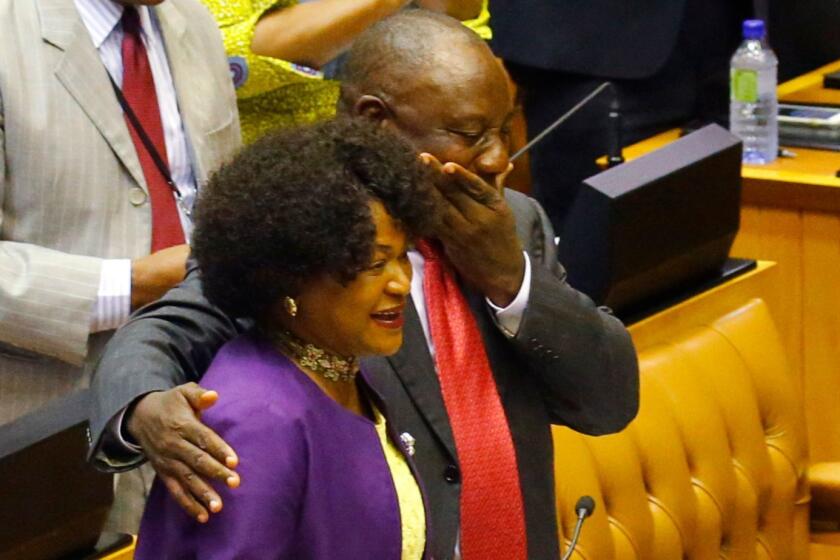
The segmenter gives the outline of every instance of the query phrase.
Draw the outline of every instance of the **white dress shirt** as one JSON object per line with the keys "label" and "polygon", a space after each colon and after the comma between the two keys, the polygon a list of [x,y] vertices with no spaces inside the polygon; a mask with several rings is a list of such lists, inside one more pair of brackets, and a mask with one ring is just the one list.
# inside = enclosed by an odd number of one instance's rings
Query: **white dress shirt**
{"label": "white dress shirt", "polygon": [[[181,202],[177,207],[186,239],[191,232],[191,219],[184,209],[192,207],[196,193],[196,184],[189,143],[181,118],[177,103],[177,97],[170,71],[159,23],[151,10],[146,6],[138,6],[143,39],[154,80],[166,145],[166,153],[172,178],[181,194]],[[116,84],[122,87],[123,71],[121,47],[124,34],[119,24],[125,7],[111,0],[74,0],[77,10],[106,69]],[[108,259],[103,262],[98,293],[91,320],[91,332],[113,329],[125,322],[130,314],[131,276],[131,261],[127,259]]]}
{"label": "white dress shirt", "polygon": [[[519,327],[529,299],[531,278],[530,261],[527,253],[523,252],[525,263],[525,269],[522,284],[517,295],[511,303],[505,308],[501,308],[485,297],[485,299],[495,323],[508,338],[513,338],[518,333]],[[434,357],[435,353],[434,344],[431,338],[423,288],[425,259],[418,251],[410,251],[408,255],[412,266],[411,296],[421,324],[430,354]]]}

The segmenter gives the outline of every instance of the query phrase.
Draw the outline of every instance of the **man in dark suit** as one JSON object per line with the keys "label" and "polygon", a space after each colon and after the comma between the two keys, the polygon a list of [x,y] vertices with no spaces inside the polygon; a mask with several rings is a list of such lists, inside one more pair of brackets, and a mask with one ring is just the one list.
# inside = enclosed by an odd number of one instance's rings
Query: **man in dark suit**
{"label": "man in dark suit", "polygon": [[[371,119],[400,133],[416,146],[431,169],[444,206],[436,234],[454,271],[477,327],[512,443],[518,487],[524,507],[523,523],[529,558],[556,558],[559,552],[555,514],[550,423],[561,423],[592,435],[618,431],[634,417],[638,406],[638,374],[635,354],[628,333],[617,319],[569,286],[556,259],[553,231],[538,203],[516,192],[503,192],[503,181],[510,169],[506,131],[514,109],[503,70],[482,41],[451,18],[412,10],[384,21],[359,37],[349,55],[339,108],[344,114]],[[95,376],[96,403],[92,419],[95,459],[113,468],[130,467],[143,457],[131,454],[120,439],[135,439],[183,508],[201,519],[222,508],[218,496],[196,473],[237,486],[236,453],[196,420],[193,414],[217,398],[194,385],[173,386],[198,380],[217,349],[243,327],[204,300],[197,269],[190,270],[186,282],[132,320],[107,349]],[[413,254],[412,306],[407,307],[403,347],[394,357],[370,359],[364,364],[394,414],[388,420],[413,443],[414,460],[426,493],[431,523],[427,552],[435,558],[452,558],[465,542],[467,517],[461,515],[466,477],[465,451],[438,376],[444,346],[436,333],[429,334],[429,309],[436,305],[419,278],[429,273],[429,261]],[[486,496],[491,506],[512,501],[514,496]],[[459,404],[482,408],[484,401]],[[479,356],[457,356],[467,362]]]}
{"label": "man in dark suit", "polygon": [[[667,129],[691,122],[716,122],[724,125],[728,120],[728,69],[730,57],[740,41],[740,21],[751,16],[752,4],[749,0],[651,0],[643,2],[620,0],[553,1],[533,0],[490,0],[494,34],[492,48],[504,61],[521,90],[529,137],[538,134],[606,79],[615,83],[623,116],[623,138],[625,146]],[[559,229],[581,181],[599,171],[594,160],[606,153],[608,140],[607,117],[610,94],[606,91],[531,150],[532,192],[545,208],[554,226]]]}

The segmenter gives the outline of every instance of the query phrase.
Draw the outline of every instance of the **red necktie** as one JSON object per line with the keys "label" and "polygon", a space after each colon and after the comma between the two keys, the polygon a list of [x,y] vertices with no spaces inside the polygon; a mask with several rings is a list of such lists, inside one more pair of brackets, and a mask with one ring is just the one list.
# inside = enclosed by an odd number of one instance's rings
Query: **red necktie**
{"label": "red necktie", "polygon": [[425,260],[423,286],[438,375],[445,404],[452,428],[462,475],[461,504],[461,553],[464,560],[517,560],[526,558],[526,538],[524,512],[514,446],[507,421],[475,318],[448,265],[437,242],[422,240],[416,245]]}
{"label": "red necktie", "polygon": [[[124,35],[121,47],[123,67],[123,95],[159,154],[164,164],[168,166],[165,140],[152,72],[144,45],[142,41],[139,14],[134,7],[126,6],[121,21]],[[126,121],[145,177],[151,201],[152,217],[152,252],[185,242],[184,235],[172,189],[144,145],[139,135],[126,116]]]}

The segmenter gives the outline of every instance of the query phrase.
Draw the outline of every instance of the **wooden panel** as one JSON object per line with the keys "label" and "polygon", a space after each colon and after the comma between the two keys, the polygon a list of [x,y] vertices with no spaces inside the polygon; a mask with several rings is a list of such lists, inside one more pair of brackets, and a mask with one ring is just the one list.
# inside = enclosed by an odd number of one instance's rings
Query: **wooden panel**
{"label": "wooden panel", "polygon": [[805,213],[803,217],[803,227],[804,239],[802,260],[804,292],[803,309],[803,346],[804,364],[807,375],[804,389],[811,456],[812,461],[823,461],[836,460],[840,455],[840,218],[837,214]]}
{"label": "wooden panel", "polygon": [[796,210],[744,206],[741,213],[741,228],[732,250],[733,256],[771,260],[777,263],[779,268],[777,280],[768,293],[768,303],[778,327],[788,355],[790,366],[799,378],[800,387],[804,389],[803,375],[804,376],[802,344],[802,306],[803,290],[801,270],[802,238],[802,226],[801,213]]}

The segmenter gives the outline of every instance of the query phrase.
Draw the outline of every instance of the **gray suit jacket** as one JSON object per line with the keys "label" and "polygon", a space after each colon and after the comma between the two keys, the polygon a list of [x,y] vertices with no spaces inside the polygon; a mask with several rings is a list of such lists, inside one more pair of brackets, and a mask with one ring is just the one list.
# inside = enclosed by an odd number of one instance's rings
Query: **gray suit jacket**
{"label": "gray suit jacket", "polygon": [[[549,423],[565,424],[585,433],[602,434],[620,430],[635,416],[638,405],[638,368],[630,336],[618,320],[565,283],[565,273],[557,262],[551,226],[536,201],[511,190],[505,195],[517,219],[517,231],[532,260],[531,296],[515,339],[507,339],[494,324],[480,294],[464,289],[480,327],[492,368],[513,435],[525,505],[529,558],[558,558],[558,550],[553,481],[553,453]],[[199,274],[193,268],[184,283],[144,310],[118,331],[104,353],[93,381],[95,395],[91,423],[95,453],[102,451],[102,434],[108,420],[141,394],[200,379],[216,350],[243,326],[208,304],[202,295]],[[433,363],[414,306],[408,306],[402,349],[392,357],[368,359],[364,365],[388,406],[389,420],[399,432],[408,432],[417,439],[415,461],[429,501],[431,521],[427,550],[435,558],[448,558],[454,549],[459,523],[460,476],[455,445]]]}
{"label": "gray suit jacket", "polygon": [[[88,384],[88,365],[110,333],[88,336],[92,310],[98,287],[102,258],[137,258],[150,252],[151,212],[141,166],[106,71],[71,0],[0,0],[0,271],[0,423],[8,421],[60,395]],[[154,9],[160,21],[182,117],[192,146],[199,182],[240,144],[235,97],[218,28],[206,10],[195,0],[169,0]]]}

